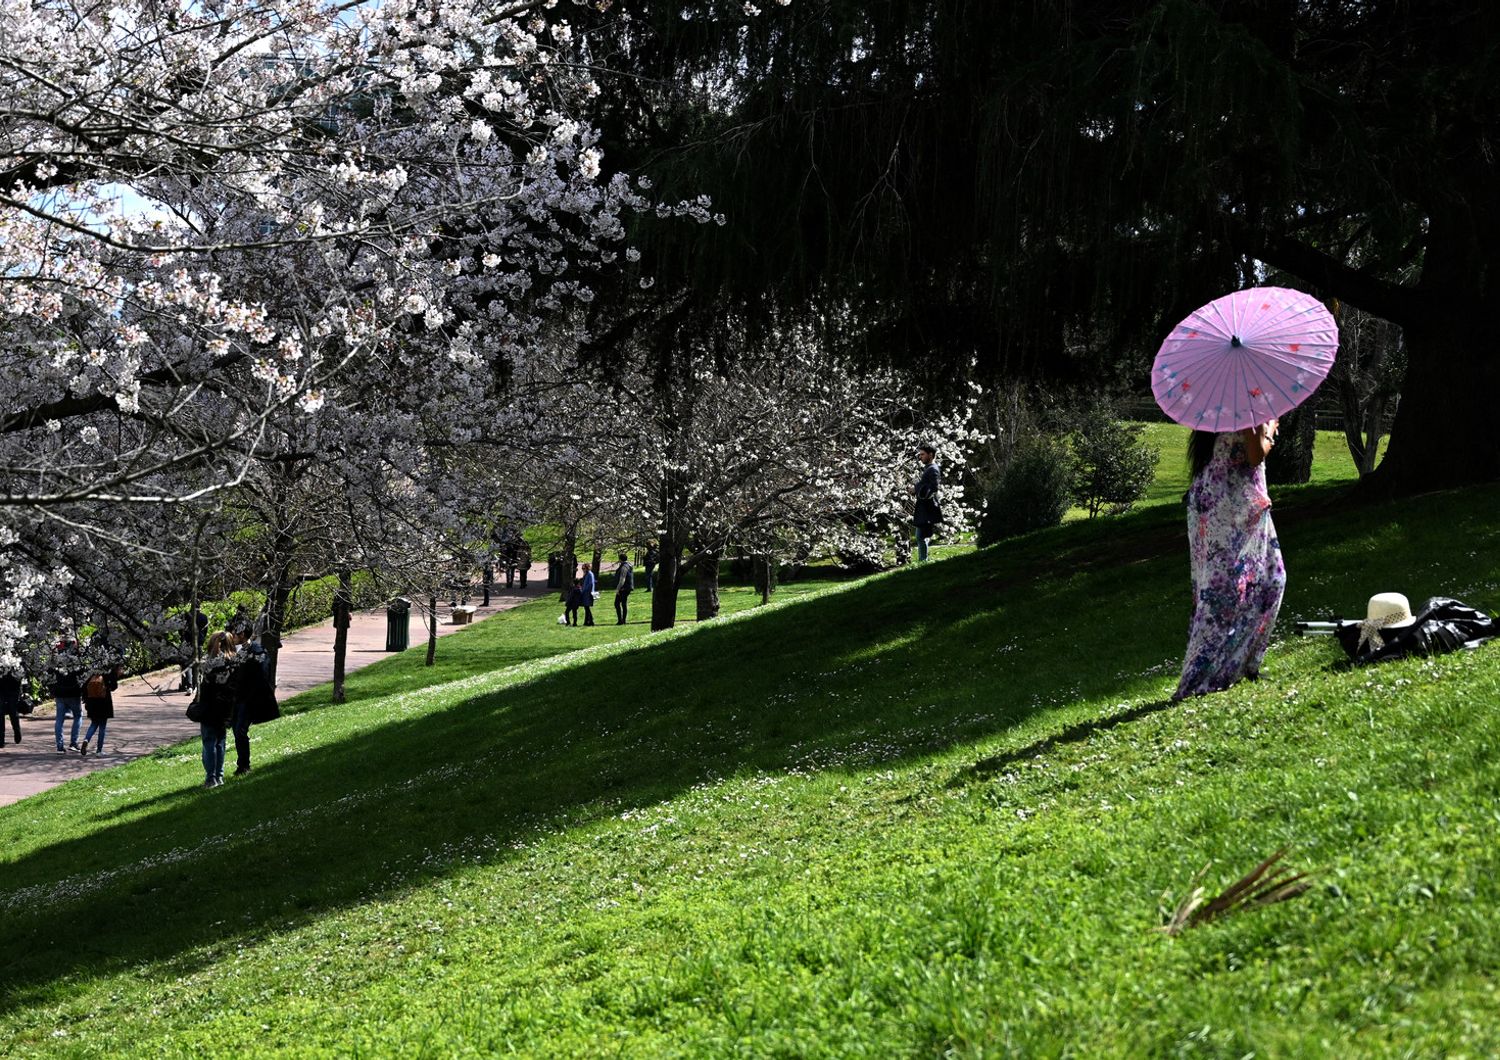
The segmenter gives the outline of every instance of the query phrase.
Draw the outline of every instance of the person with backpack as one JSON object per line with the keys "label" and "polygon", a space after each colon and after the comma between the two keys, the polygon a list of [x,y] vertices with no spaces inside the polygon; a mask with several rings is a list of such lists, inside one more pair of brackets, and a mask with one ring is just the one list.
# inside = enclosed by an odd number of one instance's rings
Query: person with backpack
{"label": "person with backpack", "polygon": [[205,772],[204,788],[222,786],[227,728],[234,714],[235,702],[235,681],[237,664],[234,636],[227,632],[218,632],[208,639],[207,652],[197,693],[187,712],[188,719],[199,723],[202,746],[202,761]]}
{"label": "person with backpack", "polygon": [[97,730],[98,736],[97,754],[103,754],[107,725],[114,715],[112,693],[118,686],[121,670],[120,665],[114,665],[105,672],[92,674],[83,685],[83,707],[89,718],[90,723],[80,748],[80,755],[87,757],[90,742]]}
{"label": "person with backpack", "polygon": [[[49,691],[56,704],[55,723],[55,742],[57,753],[66,753],[69,748],[77,750],[79,730],[81,724],[83,684],[85,675],[78,665],[79,644],[76,640],[71,642],[61,641],[56,646],[56,658],[48,676]],[[63,731],[69,714],[73,720],[68,746],[64,746]]]}
{"label": "person with backpack", "polygon": [[251,759],[249,731],[251,725],[276,719],[281,715],[269,678],[269,658],[258,638],[240,645],[233,685],[234,710],[232,716],[236,764],[234,775],[239,776],[251,772]]}

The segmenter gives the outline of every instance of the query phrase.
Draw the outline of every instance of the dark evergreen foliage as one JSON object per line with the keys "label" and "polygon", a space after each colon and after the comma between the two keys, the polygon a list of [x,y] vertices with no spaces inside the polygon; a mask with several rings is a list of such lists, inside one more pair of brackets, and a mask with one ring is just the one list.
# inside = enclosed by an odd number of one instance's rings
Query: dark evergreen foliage
{"label": "dark evergreen foliage", "polygon": [[1039,434],[1018,448],[986,499],[986,507],[978,526],[977,543],[983,547],[1014,536],[1060,524],[1070,505],[1073,462],[1066,443],[1059,439]]}
{"label": "dark evergreen foliage", "polygon": [[1256,278],[1255,259],[1293,274],[1303,287],[1403,325],[1410,367],[1386,465],[1372,478],[1398,490],[1500,475],[1500,449],[1482,426],[1500,383],[1487,311],[1500,299],[1500,208],[1495,144],[1500,128],[1500,6],[1477,0],[1040,0],[1017,4],[978,0],[802,0],[741,19],[719,2],[647,3],[615,32],[612,46],[629,71],[610,119],[636,165],[656,174],[667,194],[709,192],[729,223],[707,231],[664,226],[646,234],[662,280],[752,303],[812,308],[822,300],[860,300],[879,337],[869,355],[953,366],[978,353],[983,372],[1081,378],[1110,370],[1140,373],[1163,329],[1197,303]]}

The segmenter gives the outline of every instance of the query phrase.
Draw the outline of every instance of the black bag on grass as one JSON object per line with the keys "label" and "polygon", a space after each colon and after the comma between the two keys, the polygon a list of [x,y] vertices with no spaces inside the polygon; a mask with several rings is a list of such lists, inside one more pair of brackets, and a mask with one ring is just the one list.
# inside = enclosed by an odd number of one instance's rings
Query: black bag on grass
{"label": "black bag on grass", "polygon": [[1481,611],[1452,598],[1432,597],[1421,607],[1411,625],[1400,628],[1387,628],[1379,631],[1379,643],[1363,634],[1361,624],[1357,622],[1340,624],[1334,634],[1352,661],[1358,664],[1380,662],[1415,655],[1426,657],[1477,645],[1500,634],[1500,622]]}

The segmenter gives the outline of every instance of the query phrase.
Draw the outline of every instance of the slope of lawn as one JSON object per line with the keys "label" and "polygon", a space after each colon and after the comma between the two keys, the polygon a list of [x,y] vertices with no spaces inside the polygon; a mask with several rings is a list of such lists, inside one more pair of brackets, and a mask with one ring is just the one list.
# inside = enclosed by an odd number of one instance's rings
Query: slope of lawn
{"label": "slope of lawn", "polygon": [[[1500,1050],[1499,710],[1500,646],[1349,672],[1329,640],[1279,640],[1258,683],[1170,706],[1189,607],[1180,509],[1163,504],[1116,520],[1076,524],[848,586],[820,587],[769,608],[664,635],[555,629],[552,603],[522,607],[441,644],[471,672],[428,686],[416,652],[354,675],[349,705],[302,710],[256,731],[257,771],[213,792],[200,790],[196,747],[180,747],[0,810],[0,1053],[81,1056],[527,1056],[1274,1055],[1489,1056]],[[1500,486],[1361,507],[1331,485],[1284,493],[1275,512],[1292,579],[1283,619],[1359,613],[1374,591],[1454,594],[1491,609],[1500,606]],[[1318,872],[1309,894],[1169,936],[1156,930],[1203,866],[1211,895],[1282,846],[1292,866]]]}

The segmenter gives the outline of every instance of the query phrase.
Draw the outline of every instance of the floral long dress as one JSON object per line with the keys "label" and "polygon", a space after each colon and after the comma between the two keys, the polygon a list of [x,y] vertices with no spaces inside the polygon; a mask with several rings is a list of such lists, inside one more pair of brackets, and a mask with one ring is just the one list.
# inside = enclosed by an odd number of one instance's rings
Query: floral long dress
{"label": "floral long dress", "polygon": [[1243,440],[1237,432],[1218,435],[1209,464],[1195,477],[1187,496],[1187,517],[1195,607],[1181,679],[1174,699],[1225,689],[1245,676],[1257,677],[1282,601],[1286,580],[1285,566],[1271,514],[1263,464],[1250,465]]}

